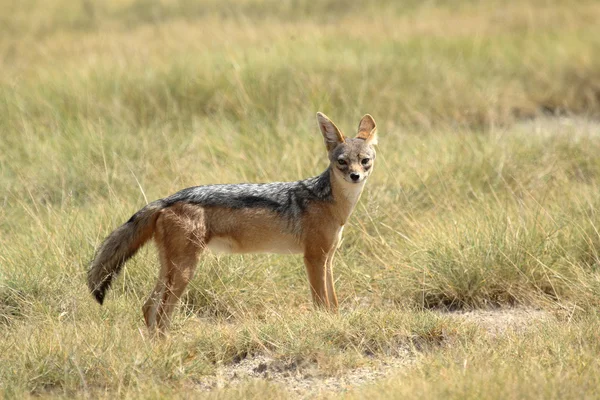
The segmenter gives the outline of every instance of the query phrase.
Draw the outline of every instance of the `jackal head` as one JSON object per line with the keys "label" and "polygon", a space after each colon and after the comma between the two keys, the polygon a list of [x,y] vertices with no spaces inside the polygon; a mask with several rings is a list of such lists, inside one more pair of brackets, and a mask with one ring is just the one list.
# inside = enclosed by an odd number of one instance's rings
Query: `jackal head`
{"label": "jackal head", "polygon": [[374,147],[377,143],[377,130],[375,120],[368,114],[364,115],[359,123],[357,136],[353,138],[345,137],[336,125],[326,116],[323,113],[317,112],[317,120],[328,152],[331,168],[335,176],[353,184],[364,183],[372,171],[376,155]]}

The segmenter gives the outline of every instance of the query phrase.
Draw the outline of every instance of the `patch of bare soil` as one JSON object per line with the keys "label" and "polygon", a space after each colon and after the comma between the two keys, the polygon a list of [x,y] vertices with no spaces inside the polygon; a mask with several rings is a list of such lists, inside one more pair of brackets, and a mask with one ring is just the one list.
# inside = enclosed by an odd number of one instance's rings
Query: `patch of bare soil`
{"label": "patch of bare soil", "polygon": [[[311,361],[299,362],[284,362],[265,356],[258,356],[245,359],[236,364],[220,367],[214,376],[199,384],[200,389],[208,391],[217,388],[223,388],[236,385],[249,380],[267,380],[281,385],[289,392],[302,399],[318,397],[320,395],[342,393],[386,377],[402,368],[408,368],[418,362],[419,354],[407,347],[399,350],[396,356],[374,361],[372,366],[348,370],[335,376],[329,375],[320,371],[317,364]],[[510,332],[522,332],[537,322],[547,321],[555,317],[545,311],[527,308],[516,308],[512,309],[480,310],[444,313],[447,317],[460,319],[467,323],[472,323],[494,335],[500,335]]]}
{"label": "patch of bare soil", "polygon": [[352,369],[335,376],[331,376],[322,372],[315,363],[309,361],[303,362],[284,362],[265,356],[259,356],[245,359],[235,365],[225,366],[219,369],[215,376],[201,384],[202,389],[207,390],[232,386],[254,379],[267,380],[281,385],[289,392],[294,394],[299,398],[312,398],[321,394],[327,394],[344,392],[361,385],[383,378],[397,369],[408,366],[416,362],[417,356],[407,348],[399,351],[396,357],[378,361],[376,366]]}
{"label": "patch of bare soil", "polygon": [[507,331],[522,332],[537,322],[548,321],[554,317],[546,311],[528,308],[514,308],[510,309],[484,310],[478,310],[455,312],[444,314],[453,318],[457,318],[476,325],[494,335],[500,335],[506,333]]}

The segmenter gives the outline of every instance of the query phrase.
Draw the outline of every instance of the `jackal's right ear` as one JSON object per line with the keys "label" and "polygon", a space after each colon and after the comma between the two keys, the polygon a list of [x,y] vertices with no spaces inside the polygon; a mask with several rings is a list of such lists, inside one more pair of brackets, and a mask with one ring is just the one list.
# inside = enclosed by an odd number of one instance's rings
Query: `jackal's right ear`
{"label": "jackal's right ear", "polygon": [[344,136],[334,123],[326,116],[322,112],[317,112],[317,120],[322,134],[324,138],[325,144],[328,151],[330,151],[334,148],[339,144],[345,142]]}
{"label": "jackal's right ear", "polygon": [[375,122],[372,116],[366,113],[362,118],[359,124],[358,132],[357,137],[365,140],[368,144],[375,145],[377,144],[377,127]]}

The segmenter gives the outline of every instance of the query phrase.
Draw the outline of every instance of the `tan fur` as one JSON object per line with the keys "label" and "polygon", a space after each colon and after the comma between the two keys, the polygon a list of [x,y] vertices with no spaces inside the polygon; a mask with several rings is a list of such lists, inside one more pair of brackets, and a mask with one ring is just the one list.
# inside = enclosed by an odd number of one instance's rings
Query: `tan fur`
{"label": "tan fur", "polygon": [[188,204],[177,204],[169,208],[162,210],[156,222],[155,239],[158,249],[161,266],[159,277],[156,286],[143,307],[143,312],[145,320],[150,332],[154,333],[158,327],[163,334],[168,328],[173,310],[183,292],[192,278],[196,267],[199,255],[205,249],[207,232],[205,221],[206,214],[202,208]]}
{"label": "tan fur", "polygon": [[361,119],[359,124],[357,138],[368,140],[372,138],[376,133],[376,125],[374,119],[368,114]]}
{"label": "tan fur", "polygon": [[[208,208],[206,223],[210,234],[207,239],[208,247],[211,248],[211,243],[216,242],[229,244],[229,253],[262,253],[266,252],[286,254],[302,252],[302,247],[296,238],[291,234],[286,232],[286,224],[275,212],[264,209],[244,209]],[[240,229],[241,225],[245,229]]]}
{"label": "tan fur", "polygon": [[98,250],[87,275],[88,287],[94,295],[99,303],[102,304],[104,299],[104,293],[114,276],[118,274],[123,264],[136,253],[139,248],[152,238],[154,232],[154,228],[160,207],[155,203],[151,203],[138,212],[139,216],[132,224],[125,224],[114,231],[107,237]]}
{"label": "tan fur", "polygon": [[[343,229],[361,194],[365,180],[371,172],[372,160],[365,160],[365,153],[374,159],[375,154],[369,141],[376,140],[375,123],[369,115],[364,116],[359,126],[359,139],[346,139],[339,129],[324,115],[319,112],[318,120],[331,160],[329,172],[332,200],[313,201],[307,205],[298,221],[292,221],[293,226],[276,212],[267,208],[233,208],[222,206],[203,206],[191,203],[179,202],[162,209],[148,206],[149,211],[140,215],[144,223],[134,229],[127,224],[115,231],[106,241],[112,248],[136,249],[153,235],[157,246],[160,260],[160,271],[156,285],[143,307],[144,319],[151,333],[167,331],[176,305],[194,274],[199,257],[205,250],[228,253],[251,253],[255,252],[296,253],[303,254],[313,300],[316,305],[334,311],[338,309],[338,300],[335,291],[333,275],[333,261],[335,252],[340,243]],[[95,261],[91,282],[101,282],[99,273],[114,273],[115,261],[108,262],[106,267]],[[123,235],[116,233],[120,230],[128,229],[127,243],[117,246]],[[353,174],[360,174],[360,180],[354,182],[348,177]],[[342,166],[335,157],[345,157]]]}

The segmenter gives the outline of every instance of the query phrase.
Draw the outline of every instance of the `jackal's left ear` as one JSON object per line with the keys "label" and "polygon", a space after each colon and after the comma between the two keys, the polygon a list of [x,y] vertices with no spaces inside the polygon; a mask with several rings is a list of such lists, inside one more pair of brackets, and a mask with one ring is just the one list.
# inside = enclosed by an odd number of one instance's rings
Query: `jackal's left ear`
{"label": "jackal's left ear", "polygon": [[345,142],[344,136],[340,130],[337,127],[327,116],[320,112],[317,112],[317,118],[320,129],[324,138],[325,144],[328,151],[330,151],[334,148],[339,144]]}
{"label": "jackal's left ear", "polygon": [[357,138],[361,138],[365,140],[368,144],[375,145],[377,144],[377,127],[375,122],[372,116],[366,113],[362,118],[359,124]]}

